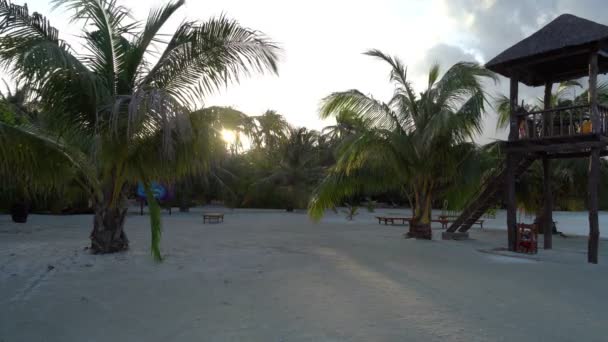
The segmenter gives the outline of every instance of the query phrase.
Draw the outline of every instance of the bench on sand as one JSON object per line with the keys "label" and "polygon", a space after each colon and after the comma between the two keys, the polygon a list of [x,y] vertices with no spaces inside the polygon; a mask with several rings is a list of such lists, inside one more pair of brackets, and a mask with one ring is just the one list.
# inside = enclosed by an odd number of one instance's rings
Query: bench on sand
{"label": "bench on sand", "polygon": [[376,216],[376,219],[378,219],[378,223],[380,224],[384,223],[384,225],[388,225],[389,224],[394,225],[395,223],[400,221],[402,225],[409,224],[410,224],[410,221],[414,218],[410,217],[389,216]]}
{"label": "bench on sand", "polygon": [[[385,216],[384,216],[376,216],[376,219],[378,219],[378,223],[380,224],[384,223],[384,225],[388,225],[389,223],[393,226],[396,222],[399,223],[399,220],[403,225],[407,224],[410,224],[413,219],[412,217]],[[453,222],[453,220],[452,220],[440,218],[438,219],[432,219],[431,222],[434,222],[441,223],[442,227],[442,229],[447,229],[449,223]]]}
{"label": "bench on sand", "polygon": [[222,213],[203,213],[203,223],[218,223],[223,222],[224,218],[224,214]]}
{"label": "bench on sand", "polygon": [[[451,222],[456,221],[454,220],[460,216],[448,215],[440,215],[438,216],[439,220],[447,220]],[[483,229],[483,226],[484,220],[479,219],[481,220],[477,220],[472,224],[476,224],[480,225],[480,228]],[[447,224],[446,226],[444,228],[447,228]],[[443,223],[442,226],[443,227]]]}

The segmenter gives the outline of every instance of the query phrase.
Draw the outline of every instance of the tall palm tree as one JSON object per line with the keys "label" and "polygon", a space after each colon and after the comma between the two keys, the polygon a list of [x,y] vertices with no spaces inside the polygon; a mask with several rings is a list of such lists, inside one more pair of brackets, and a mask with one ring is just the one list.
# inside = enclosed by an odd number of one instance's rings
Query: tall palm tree
{"label": "tall palm tree", "polygon": [[455,64],[440,77],[440,68],[435,64],[429,71],[427,88],[417,95],[407,77],[406,68],[400,60],[389,56],[377,50],[371,50],[364,53],[391,65],[390,80],[395,86],[394,94],[388,103],[381,102],[356,90],[333,93],[324,99],[321,114],[324,119],[345,109],[355,112],[366,122],[368,127],[339,149],[338,160],[317,190],[309,205],[310,215],[316,219],[320,218],[325,210],[339,204],[345,199],[357,194],[401,189],[412,197],[414,221],[410,228],[409,237],[431,238],[430,224],[432,203],[435,195],[450,189],[457,179],[463,177],[466,163],[474,161],[477,148],[469,140],[481,131],[486,95],[482,86],[482,79],[496,79],[494,74],[476,64],[463,62]]}
{"label": "tall palm tree", "polygon": [[294,208],[301,208],[305,206],[313,186],[322,174],[322,167],[320,164],[320,156],[318,145],[319,133],[305,128],[290,128],[286,136],[280,143],[278,151],[279,160],[271,170],[269,175],[263,178],[254,185],[272,184],[280,191],[279,195],[283,196],[285,201],[286,209],[291,212]]}
{"label": "tall palm tree", "polygon": [[[45,126],[32,125],[15,127],[0,124],[0,172],[4,175],[16,172],[29,175],[29,186],[39,186],[42,190],[69,177],[77,180],[90,195],[95,211],[91,240],[92,252],[109,253],[126,249],[129,243],[123,228],[126,212],[126,195],[131,185],[139,181],[145,183],[151,209],[152,253],[159,260],[160,216],[158,204],[154,201],[150,186],[151,180],[168,180],[207,167],[209,154],[206,141],[209,130],[206,121],[188,114],[205,96],[219,88],[236,81],[243,75],[277,70],[278,47],[260,32],[244,28],[235,21],[222,16],[204,22],[186,21],[180,24],[172,35],[165,41],[159,32],[163,26],[183,4],[183,0],[171,1],[151,11],[145,23],[134,21],[129,10],[113,0],[53,0],[54,4],[71,12],[73,21],[83,24],[82,41],[83,53],[76,53],[44,16],[38,13],[29,14],[27,7],[15,5],[2,0],[0,4],[0,63],[14,79],[30,85],[40,103],[41,112],[49,118]],[[70,171],[60,176],[51,176],[60,167]]]}
{"label": "tall palm tree", "polygon": [[335,116],[336,124],[324,127],[322,131],[323,135],[327,136],[331,140],[335,141],[339,141],[343,139],[348,136],[353,135],[366,127],[365,120],[360,117],[358,113],[348,110],[340,110]]}
{"label": "tall palm tree", "polygon": [[267,110],[264,114],[252,117],[255,123],[255,134],[252,136],[254,147],[266,147],[267,151],[277,150],[279,146],[280,141],[286,137],[289,129],[289,125],[284,117],[280,114],[273,110]]}
{"label": "tall palm tree", "polygon": [[[203,187],[208,188],[211,183],[216,184],[225,192],[229,194],[234,194],[228,183],[237,177],[224,167],[225,160],[230,156],[236,156],[242,147],[242,142],[239,140],[241,135],[250,136],[252,131],[250,117],[234,108],[213,106],[197,110],[191,114],[199,120],[203,121],[208,129],[207,137],[208,135],[207,147],[211,157],[208,168],[195,174],[185,176],[178,181],[176,194],[180,207],[180,211],[188,211],[193,193],[193,185],[196,184]],[[223,134],[225,130],[231,131],[235,133],[236,141],[230,142],[225,141]]]}
{"label": "tall palm tree", "polygon": [[[213,130],[215,141],[227,146],[232,154],[236,154],[243,149],[243,142],[241,139],[243,136],[251,139],[257,136],[257,127],[254,121],[251,117],[240,111],[230,107],[224,107],[214,106],[201,109],[192,114],[197,115],[201,115],[208,123]],[[235,140],[230,142],[224,140],[223,131],[229,131],[234,133]]]}
{"label": "tall palm tree", "polygon": [[0,100],[14,115],[14,123],[30,122],[36,120],[37,114],[36,102],[31,98],[32,92],[30,87],[26,84],[22,84],[18,82],[11,88],[6,80],[2,80],[6,89],[0,92]]}

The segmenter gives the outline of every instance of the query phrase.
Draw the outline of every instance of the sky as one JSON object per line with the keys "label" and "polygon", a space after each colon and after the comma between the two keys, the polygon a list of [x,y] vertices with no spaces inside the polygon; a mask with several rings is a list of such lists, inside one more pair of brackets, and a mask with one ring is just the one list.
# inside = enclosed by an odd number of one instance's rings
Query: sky
{"label": "sky", "polygon": [[[230,106],[251,115],[258,115],[269,109],[275,110],[285,116],[293,125],[319,129],[331,123],[331,119],[323,121],[318,117],[319,102],[332,92],[357,89],[380,100],[389,101],[393,89],[388,80],[388,65],[361,54],[366,50],[374,48],[399,57],[408,67],[408,77],[419,91],[426,82],[427,70],[437,61],[444,71],[457,61],[473,61],[484,63],[499,53],[537,30],[559,15],[569,13],[608,25],[608,8],[603,0],[318,0],[299,1],[275,0],[186,0],[186,4],[167,25],[164,31],[169,32],[183,20],[202,20],[223,14],[236,19],[244,26],[261,31],[281,46],[282,54],[278,75],[257,75],[238,84],[233,84],[204,100],[206,106]],[[52,10],[48,0],[29,0],[29,10],[44,13],[60,31],[60,37],[70,42],[76,41],[81,27],[68,21],[68,14],[61,9]],[[505,137],[505,132],[496,130],[496,117],[491,108],[486,115],[483,134],[475,140],[482,143]],[[151,9],[164,1],[118,0],[124,5],[132,9],[135,18],[143,20]],[[488,86],[490,95],[507,94],[509,82],[502,78],[500,84]],[[532,100],[543,90],[522,88],[523,97]]]}

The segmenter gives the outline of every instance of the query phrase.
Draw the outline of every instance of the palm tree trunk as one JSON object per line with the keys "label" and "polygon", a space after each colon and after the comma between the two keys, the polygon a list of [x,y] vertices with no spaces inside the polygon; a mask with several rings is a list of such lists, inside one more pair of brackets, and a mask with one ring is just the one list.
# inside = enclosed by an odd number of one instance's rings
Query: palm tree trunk
{"label": "palm tree trunk", "polygon": [[431,221],[432,203],[432,195],[429,189],[429,185],[425,184],[422,188],[423,189],[420,193],[416,193],[416,201],[415,205],[416,209],[415,212],[416,214],[410,224],[409,232],[407,234],[407,238],[426,239],[432,239]]}
{"label": "palm tree trunk", "polygon": [[295,207],[295,201],[293,188],[290,184],[288,187],[287,185],[287,192],[286,190],[287,195],[286,204],[286,211],[289,212],[293,212]]}
{"label": "palm tree trunk", "polygon": [[189,180],[186,179],[179,182],[177,186],[177,192],[176,196],[178,200],[179,208],[179,212],[189,212],[190,205],[191,199],[191,195],[190,191],[191,185]]}
{"label": "palm tree trunk", "polygon": [[93,253],[98,254],[112,253],[122,251],[128,248],[129,242],[124,231],[124,223],[127,211],[127,208],[113,208],[109,207],[104,203],[95,206],[94,226],[90,235],[91,243],[91,249]]}
{"label": "palm tree trunk", "polygon": [[[126,205],[126,195],[124,186],[119,186],[115,189],[116,183],[112,180],[106,184],[103,198],[94,200],[94,216],[93,229],[90,235],[92,252],[96,254],[114,253],[128,249],[129,242],[124,231],[124,224],[128,208]],[[113,202],[115,191],[119,191],[117,199]]]}

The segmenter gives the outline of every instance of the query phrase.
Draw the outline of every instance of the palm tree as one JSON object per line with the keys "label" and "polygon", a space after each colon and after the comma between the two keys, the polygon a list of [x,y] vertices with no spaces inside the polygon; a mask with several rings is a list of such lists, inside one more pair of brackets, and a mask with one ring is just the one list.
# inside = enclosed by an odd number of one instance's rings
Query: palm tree
{"label": "palm tree", "polygon": [[430,224],[432,203],[435,196],[450,189],[463,174],[465,164],[474,165],[475,155],[478,150],[469,140],[481,131],[486,95],[482,86],[482,79],[487,78],[495,80],[494,74],[474,63],[456,63],[441,78],[439,65],[433,65],[429,72],[426,90],[417,95],[407,77],[406,68],[400,60],[389,56],[377,50],[371,50],[364,53],[389,64],[391,68],[390,79],[395,86],[394,94],[388,103],[381,102],[356,90],[333,93],[324,99],[321,112],[323,119],[346,109],[355,112],[366,122],[367,128],[358,134],[348,143],[340,147],[338,160],[317,190],[309,205],[309,214],[316,219],[320,218],[326,210],[357,194],[379,192],[399,189],[410,196],[413,207],[414,222],[410,228],[409,237],[431,238]]}
{"label": "palm tree", "polygon": [[[159,260],[160,216],[158,204],[154,201],[150,186],[152,180],[168,180],[207,168],[209,154],[207,139],[209,130],[205,121],[189,115],[195,105],[212,92],[253,73],[277,71],[278,47],[260,32],[244,28],[235,21],[222,16],[205,22],[187,21],[180,24],[172,35],[165,42],[159,31],[174,13],[184,4],[183,0],[171,1],[152,11],[144,23],[133,21],[130,11],[112,0],[55,0],[54,4],[73,13],[72,20],[83,24],[82,43],[84,53],[79,54],[64,40],[44,16],[38,13],[29,14],[27,7],[11,4],[3,0],[0,4],[0,63],[14,79],[29,85],[34,92],[48,126],[31,125],[15,127],[0,124],[0,173],[7,175],[19,170],[21,175],[28,175],[28,186],[43,189],[60,184],[67,178],[76,179],[90,196],[95,212],[91,240],[91,250],[96,253],[110,253],[126,249],[129,243],[123,228],[126,211],[126,196],[130,186],[139,181],[146,185],[151,211],[152,253]],[[54,173],[60,168],[71,171],[58,176]]]}
{"label": "palm tree", "polygon": [[13,112],[13,119],[11,123],[18,124],[26,122],[30,122],[36,120],[37,114],[36,102],[31,99],[31,94],[32,92],[29,86],[24,84],[16,83],[12,89],[6,81],[7,80],[2,80],[5,86],[5,91],[0,91],[0,101],[9,108],[6,109]]}
{"label": "palm tree", "polygon": [[[240,111],[230,107],[222,107],[214,106],[198,110],[192,115],[201,115],[204,120],[208,121],[208,125],[212,128],[214,136],[214,141],[218,142],[218,144],[228,148],[232,154],[238,154],[243,148],[242,136],[252,139],[256,137],[257,127],[254,121],[251,117]],[[234,133],[235,141],[229,142],[224,140],[223,131],[229,131]]]}
{"label": "palm tree", "polygon": [[252,135],[254,147],[266,147],[267,151],[277,150],[279,146],[280,141],[286,137],[287,132],[289,129],[289,125],[282,115],[273,110],[267,110],[264,114],[252,117],[254,123],[254,135]]}
{"label": "palm tree", "polygon": [[322,131],[323,135],[332,141],[338,142],[366,128],[366,122],[355,112],[348,110],[342,110],[337,113],[335,117],[336,123],[335,125],[326,126]]}
{"label": "palm tree", "polygon": [[[185,176],[178,181],[176,195],[180,207],[180,211],[189,211],[189,207],[193,193],[193,184],[208,188],[211,183],[216,184],[223,190],[229,194],[233,194],[233,190],[227,184],[237,177],[223,166],[225,161],[228,157],[237,155],[242,146],[240,139],[240,135],[250,136],[252,131],[250,117],[238,110],[228,107],[220,107],[214,106],[197,110],[190,115],[205,123],[204,126],[209,128],[207,134],[208,138],[207,147],[211,157],[209,161],[209,166],[202,172]],[[226,129],[235,133],[236,141],[230,143],[224,140],[223,133]]]}
{"label": "palm tree", "polygon": [[313,186],[322,174],[322,168],[320,164],[320,156],[318,145],[319,133],[305,128],[290,128],[286,136],[280,143],[278,151],[279,159],[268,175],[256,183],[255,186],[266,184],[271,184],[280,190],[280,193],[284,198],[287,211],[293,211],[294,208],[301,208],[305,206]]}

